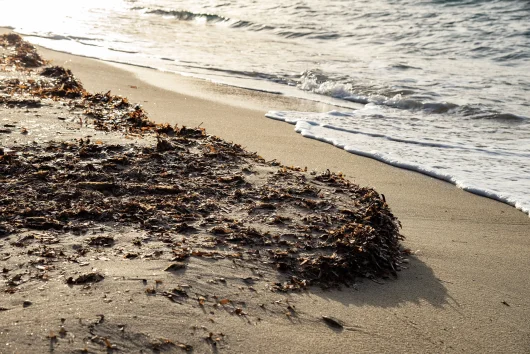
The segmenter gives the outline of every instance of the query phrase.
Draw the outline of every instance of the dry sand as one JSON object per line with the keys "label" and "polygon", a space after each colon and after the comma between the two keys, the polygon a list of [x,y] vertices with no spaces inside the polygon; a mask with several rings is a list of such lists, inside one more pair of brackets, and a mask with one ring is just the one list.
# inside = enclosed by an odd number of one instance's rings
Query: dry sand
{"label": "dry sand", "polygon": [[[476,353],[529,353],[530,349],[530,222],[528,216],[506,205],[464,192],[449,184],[415,173],[394,168],[366,158],[356,156],[319,142],[306,139],[295,133],[292,126],[265,118],[268,109],[292,109],[325,110],[326,106],[271,95],[236,89],[146,69],[110,65],[99,61],[43,50],[42,56],[72,70],[90,92],[111,91],[143,105],[153,121],[192,126],[202,125],[209,133],[240,144],[269,160],[276,159],[286,165],[307,166],[309,170],[323,171],[327,168],[345,173],[355,183],[372,187],[385,195],[394,213],[402,223],[406,246],[417,252],[410,260],[409,269],[400,272],[398,279],[379,282],[365,281],[352,288],[329,291],[313,288],[307,293],[285,295],[269,292],[262,283],[254,293],[236,279],[262,272],[271,277],[268,269],[251,269],[235,266],[227,261],[211,263],[199,259],[179,282],[190,282],[213,293],[220,291],[224,285],[207,282],[218,277],[234,278],[225,294],[235,299],[245,298],[253,318],[249,320],[219,310],[213,315],[203,312],[200,307],[176,307],[143,295],[144,285],[139,281],[122,281],[110,288],[103,282],[86,294],[74,294],[68,291],[35,291],[30,299],[32,306],[24,308],[21,299],[14,300],[11,294],[0,294],[1,305],[12,310],[0,312],[0,353],[37,353],[50,344],[49,331],[59,331],[62,318],[68,318],[65,328],[71,333],[81,333],[91,326],[97,335],[115,338],[118,348],[129,342],[150,343],[156,338],[167,338],[177,343],[200,342],[211,333],[223,337],[218,346],[196,344],[196,352],[212,351],[246,353],[255,352],[344,353],[355,352],[430,353],[453,352]],[[108,268],[104,259],[93,259],[89,266],[104,270],[109,278],[120,279],[131,273],[130,263],[123,262],[121,267]],[[177,280],[158,270],[135,267],[139,278],[163,280],[168,286]],[[54,347],[56,352],[68,352],[83,348],[78,338],[65,337]],[[346,330],[333,330],[319,319],[323,315],[339,318],[346,323]],[[297,316],[287,316],[288,308],[287,300],[296,308]],[[271,310],[258,314],[261,303]],[[99,324],[97,314],[105,314],[104,322]],[[131,292],[135,294],[131,308]]]}

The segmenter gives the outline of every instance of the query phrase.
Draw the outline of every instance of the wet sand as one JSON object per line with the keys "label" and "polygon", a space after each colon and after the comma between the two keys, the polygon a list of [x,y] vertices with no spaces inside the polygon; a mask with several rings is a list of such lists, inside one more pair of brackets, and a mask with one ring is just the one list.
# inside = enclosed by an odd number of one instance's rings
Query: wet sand
{"label": "wet sand", "polygon": [[[187,334],[182,340],[221,332],[226,335],[224,348],[204,347],[225,352],[432,352],[503,352],[526,353],[530,347],[530,276],[527,270],[530,265],[530,219],[524,214],[506,205],[464,192],[447,183],[350,154],[322,143],[306,139],[295,133],[292,126],[265,118],[268,109],[290,109],[325,110],[326,106],[227,87],[145,69],[118,66],[42,49],[41,53],[56,64],[70,68],[90,92],[107,92],[127,96],[131,102],[141,103],[155,122],[204,127],[209,133],[242,145],[269,160],[275,159],[286,165],[300,166],[323,173],[326,169],[341,171],[353,182],[374,188],[385,196],[394,213],[402,223],[406,246],[415,252],[406,269],[400,272],[397,280],[365,281],[352,288],[324,291],[316,287],[306,293],[282,295],[262,289],[255,293],[248,289],[248,284],[234,282],[233,292],[248,292],[253,304],[251,309],[259,309],[262,303],[275,309],[270,315],[261,315],[261,320],[246,321],[237,316],[226,315],[211,322],[199,308],[168,309],[161,303],[138,297],[138,315],[122,312],[129,300],[126,290],[115,288],[93,290],[92,296],[65,298],[66,294],[40,292],[29,308],[37,311],[29,315],[21,304],[9,304],[9,294],[0,294],[5,307],[17,306],[15,311],[2,311],[2,341],[10,340],[10,348],[31,343],[49,343],[49,330],[59,331],[61,317],[72,316],[80,319],[75,326],[88,326],[104,312],[107,326],[95,334],[117,336],[122,333],[118,325],[126,323],[141,343],[146,338],[161,336],[177,341],[174,331],[175,326]],[[224,285],[206,281],[242,271],[240,278],[252,275],[255,270],[235,267],[230,262],[211,264],[200,259],[188,274],[191,280],[204,276],[204,284],[214,292]],[[94,259],[89,267],[107,270],[111,277],[127,276],[129,270],[126,262],[109,269],[104,260]],[[345,329],[334,329],[320,321],[322,315],[336,317],[345,322]],[[142,268],[140,276],[153,282],[165,273]],[[297,315],[285,315],[290,311],[287,304],[293,304]],[[49,304],[57,302],[66,304],[55,308]],[[104,296],[113,301],[101,303]],[[27,331],[18,330],[26,325]]]}

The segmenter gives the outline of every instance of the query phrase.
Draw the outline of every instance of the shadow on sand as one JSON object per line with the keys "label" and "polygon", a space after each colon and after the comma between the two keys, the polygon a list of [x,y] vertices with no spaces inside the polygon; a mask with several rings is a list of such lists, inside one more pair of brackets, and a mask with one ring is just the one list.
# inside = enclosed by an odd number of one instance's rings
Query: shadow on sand
{"label": "shadow on sand", "polygon": [[326,290],[316,287],[311,288],[307,293],[310,297],[317,296],[329,301],[334,301],[339,302],[345,305],[352,305],[357,306],[368,305],[386,308],[401,306],[407,303],[421,304],[426,303],[438,308],[448,305],[459,307],[457,303],[451,299],[442,281],[437,278],[431,268],[415,257],[411,257],[409,267],[399,272],[397,279],[376,280],[364,279],[360,280],[356,285],[340,289]]}

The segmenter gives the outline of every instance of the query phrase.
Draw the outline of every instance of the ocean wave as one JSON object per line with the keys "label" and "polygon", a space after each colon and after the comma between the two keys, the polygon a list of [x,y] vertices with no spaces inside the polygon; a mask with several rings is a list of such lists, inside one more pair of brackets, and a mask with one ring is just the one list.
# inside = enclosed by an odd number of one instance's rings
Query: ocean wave
{"label": "ocean wave", "polygon": [[[529,117],[498,111],[485,106],[469,104],[470,105],[459,105],[455,103],[442,101],[442,102],[428,100],[432,96],[438,96],[434,93],[420,95],[417,90],[407,89],[402,89],[398,90],[379,87],[365,86],[361,84],[340,80],[336,80],[319,70],[308,70],[301,74],[298,80],[297,86],[300,90],[307,91],[318,94],[357,103],[366,104],[370,103],[393,108],[411,111],[421,111],[432,114],[440,114],[451,113],[474,119],[488,119],[514,123],[528,121]],[[423,96],[423,100],[418,98]]]}
{"label": "ocean wave", "polygon": [[530,53],[521,51],[517,51],[519,52],[515,52],[503,55],[493,58],[493,60],[500,62],[510,62],[510,63],[515,60],[522,60],[530,58]]}
{"label": "ocean wave", "polygon": [[96,37],[90,37],[70,35],[62,35],[50,33],[44,34],[46,33],[25,33],[22,31],[18,31],[21,35],[34,37],[37,38],[42,38],[47,40],[60,41],[73,41],[82,44],[90,46],[102,46],[99,44],[103,39]]}
{"label": "ocean wave", "polygon": [[[352,82],[342,82],[331,79],[320,71],[307,71],[301,75],[298,85],[299,89],[322,95],[330,96],[334,98],[365,104],[372,103],[379,105],[383,105],[395,108],[410,110],[424,110],[433,113],[445,113],[459,106],[455,104],[444,102],[423,102],[407,96],[416,91],[410,90],[385,90],[375,90],[370,87],[363,87],[359,84],[354,86]],[[384,95],[389,92],[392,96]]]}
{"label": "ocean wave", "polygon": [[131,54],[137,54],[140,52],[136,51],[132,51],[120,49],[109,47],[108,49],[112,51],[124,53]]}
{"label": "ocean wave", "polygon": [[504,113],[493,110],[482,106],[469,104],[471,105],[466,105],[460,106],[456,109],[456,113],[464,117],[469,118],[476,120],[493,120],[505,123],[511,123],[515,124],[522,123],[527,123],[530,121],[530,117],[523,116],[510,113]]}
{"label": "ocean wave", "polygon": [[[499,174],[497,170],[487,170],[495,166],[487,163],[471,167],[466,164],[465,157],[470,155],[478,157],[487,158],[498,155],[498,160],[502,161],[506,154],[519,154],[511,152],[500,153],[495,149],[484,149],[468,146],[429,142],[411,139],[403,139],[384,134],[380,134],[359,130],[341,128],[308,120],[315,113],[268,111],[266,117],[295,125],[295,131],[306,137],[327,143],[354,154],[370,158],[397,167],[421,173],[425,175],[449,182],[466,191],[505,203],[518,209],[530,216],[530,200],[519,190],[512,188],[509,192],[496,190],[499,184],[505,183],[505,190],[512,182],[508,179],[497,179],[509,174],[509,169]],[[410,159],[400,154],[399,150],[406,151],[410,154],[413,148],[407,145],[418,145],[417,151],[422,151],[424,156],[418,160],[413,152]],[[438,156],[440,148],[452,150],[444,153],[446,166],[439,166],[435,158],[429,160],[429,156]],[[343,117],[352,116],[351,114],[340,112],[328,112],[320,115],[339,116]],[[395,143],[401,146],[396,150],[388,143]],[[333,131],[346,132],[346,137],[338,135]],[[526,156],[517,156],[523,162]],[[479,162],[483,159],[477,158],[475,162]],[[474,170],[481,167],[484,171]],[[360,138],[352,138],[358,134]],[[495,167],[502,170],[501,166]]]}
{"label": "ocean wave", "polygon": [[[481,152],[489,155],[508,156],[514,156],[524,158],[530,158],[529,154],[515,152],[503,151],[481,147],[477,147],[469,144],[451,144],[446,142],[442,142],[430,140],[423,140],[419,138],[405,138],[392,135],[375,132],[359,129],[346,128],[333,125],[329,123],[321,123],[301,118],[297,112],[291,112],[269,111],[266,115],[266,117],[292,124],[297,124],[301,122],[307,127],[314,126],[319,126],[330,130],[379,139],[410,145],[414,145],[423,147],[444,149]],[[337,117],[337,116],[349,118],[353,121],[357,116],[355,112],[351,113],[334,111],[321,114]]]}
{"label": "ocean wave", "polygon": [[209,22],[227,22],[231,20],[225,17],[214,14],[204,13],[195,13],[190,11],[184,10],[173,10],[155,9],[135,8],[139,10],[144,10],[144,13],[148,14],[164,16],[173,17],[179,20],[184,21],[191,21],[199,19],[203,19]]}
{"label": "ocean wave", "polygon": [[[170,17],[182,21],[205,21],[212,24],[219,23],[224,23],[228,25],[228,27],[236,29],[245,29],[256,32],[265,31],[274,31],[276,28],[267,24],[253,23],[255,22],[244,20],[231,18],[216,14],[210,13],[206,13],[194,12],[186,10],[176,10],[156,9],[141,7],[134,7],[130,9],[142,12],[149,15],[158,15],[164,17]],[[296,38],[296,33],[292,35]]]}
{"label": "ocean wave", "polygon": [[489,2],[491,0],[431,0],[432,3],[437,4],[444,6],[448,6],[452,7],[455,6],[471,6]]}
{"label": "ocean wave", "polygon": [[336,40],[342,36],[340,33],[327,31],[318,31],[314,29],[310,30],[303,28],[289,27],[289,29],[276,27],[266,23],[258,23],[246,20],[227,17],[212,13],[207,13],[195,12],[187,10],[172,10],[156,8],[140,7],[132,7],[131,10],[142,12],[149,15],[158,15],[164,17],[170,17],[182,21],[205,21],[212,24],[219,23],[226,23],[230,28],[239,29],[244,29],[255,32],[268,31],[275,35],[288,39],[295,39],[305,37],[315,40]]}
{"label": "ocean wave", "polygon": [[403,64],[399,63],[401,64],[396,64],[392,65],[392,68],[400,70],[407,70],[412,69],[417,70],[421,70],[421,68],[412,66],[405,64]]}

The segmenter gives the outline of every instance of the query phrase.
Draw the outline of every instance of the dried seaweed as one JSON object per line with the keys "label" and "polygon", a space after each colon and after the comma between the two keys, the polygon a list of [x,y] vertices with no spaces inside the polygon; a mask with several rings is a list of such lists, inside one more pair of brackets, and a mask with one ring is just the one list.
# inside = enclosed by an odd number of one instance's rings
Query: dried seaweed
{"label": "dried seaweed", "polygon": [[45,64],[45,62],[37,52],[34,46],[24,40],[17,34],[10,33],[0,36],[0,46],[13,48],[11,53],[3,58],[0,58],[0,64],[13,65],[18,69],[34,68],[39,67]]}
{"label": "dried seaweed", "polygon": [[80,285],[90,283],[94,283],[102,281],[105,277],[103,275],[97,272],[89,272],[91,273],[82,274],[75,278],[71,277],[70,277],[65,281],[69,284],[74,285]]}
{"label": "dried seaweed", "polygon": [[[263,184],[255,186],[241,178],[243,166],[250,164],[267,166],[259,157],[221,139],[205,135],[201,129],[196,138],[159,138],[169,144],[183,144],[196,147],[187,151],[177,149],[160,151],[157,147],[95,144],[78,141],[19,147],[11,154],[0,160],[0,173],[3,177],[0,192],[7,200],[0,205],[0,229],[7,234],[29,229],[71,231],[75,225],[88,221],[100,223],[115,221],[154,233],[190,232],[207,228],[213,236],[211,246],[219,250],[183,253],[184,256],[219,257],[243,257],[239,247],[250,249],[245,253],[270,260],[279,270],[290,274],[290,281],[276,286],[281,290],[297,289],[313,283],[333,284],[353,281],[357,277],[370,277],[395,275],[401,259],[399,225],[383,199],[372,189],[358,187],[340,176],[330,173],[314,176],[301,172],[282,172],[282,167]],[[345,192],[327,197],[310,192],[317,189],[330,191],[338,186]],[[93,245],[108,246],[113,242],[109,239],[94,238],[88,242]],[[191,165],[208,167],[190,175],[187,167]],[[91,171],[85,169],[86,164],[105,166]],[[133,172],[141,168],[146,179],[140,178]],[[218,151],[215,158],[210,155],[210,147]],[[127,160],[126,166],[119,162],[125,155]],[[27,191],[28,184],[38,193]],[[202,247],[210,247],[202,240]]]}

